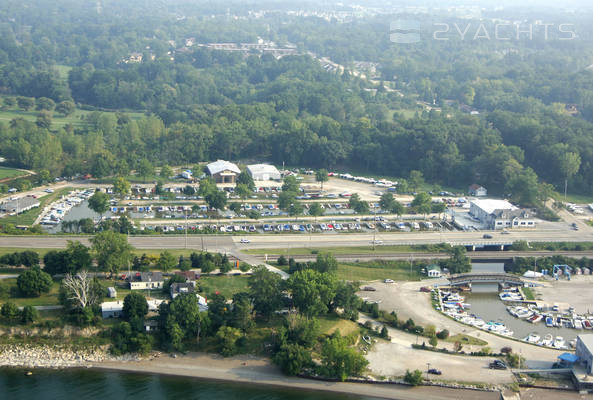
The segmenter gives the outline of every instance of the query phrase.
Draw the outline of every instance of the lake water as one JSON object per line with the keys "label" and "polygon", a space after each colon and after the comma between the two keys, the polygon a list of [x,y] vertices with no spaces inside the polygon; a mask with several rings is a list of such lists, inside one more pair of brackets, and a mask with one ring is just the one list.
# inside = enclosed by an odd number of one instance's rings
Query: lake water
{"label": "lake water", "polygon": [[[567,342],[575,338],[578,334],[583,333],[583,330],[560,328],[556,327],[552,328],[546,327],[543,321],[535,324],[523,320],[510,315],[506,309],[506,304],[499,299],[498,294],[498,284],[488,285],[472,285],[472,293],[464,293],[467,303],[471,304],[471,308],[468,311],[469,314],[474,314],[486,321],[492,320],[497,322],[501,322],[514,332],[514,338],[522,339],[532,333],[537,333],[542,339],[545,335],[550,334],[554,336],[562,336]],[[504,272],[504,264],[500,263],[472,263],[472,272]]]}
{"label": "lake water", "polygon": [[0,399],[21,400],[67,400],[106,399],[147,400],[159,399],[190,400],[196,399],[213,400],[370,400],[375,398],[330,393],[298,390],[265,386],[237,384],[196,379],[144,374],[108,372],[89,370],[34,370],[33,376],[24,376],[24,370],[16,369],[0,369]]}

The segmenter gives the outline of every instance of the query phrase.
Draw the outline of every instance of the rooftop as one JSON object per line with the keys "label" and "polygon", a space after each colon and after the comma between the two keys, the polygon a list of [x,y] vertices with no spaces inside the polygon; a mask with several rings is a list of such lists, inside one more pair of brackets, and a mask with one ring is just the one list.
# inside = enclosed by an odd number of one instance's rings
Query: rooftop
{"label": "rooftop", "polygon": [[519,209],[506,200],[490,199],[477,199],[470,202],[487,213],[491,214],[498,210],[508,210],[513,211]]}
{"label": "rooftop", "polygon": [[210,174],[212,175],[228,170],[234,172],[238,174],[241,172],[237,165],[233,163],[223,160],[218,160],[216,161],[211,163],[207,165],[207,168]]}
{"label": "rooftop", "polygon": [[593,353],[593,334],[586,334],[582,335],[578,335],[577,338],[579,340]]}
{"label": "rooftop", "polygon": [[261,173],[269,173],[280,174],[279,170],[274,166],[269,164],[251,164],[253,165],[248,165],[247,168],[252,174]]}

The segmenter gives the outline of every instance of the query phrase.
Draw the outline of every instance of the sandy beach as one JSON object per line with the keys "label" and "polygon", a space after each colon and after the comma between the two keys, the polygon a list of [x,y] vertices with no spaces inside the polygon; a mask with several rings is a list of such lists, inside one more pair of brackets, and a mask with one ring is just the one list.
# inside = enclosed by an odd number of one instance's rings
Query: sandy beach
{"label": "sandy beach", "polygon": [[405,400],[491,399],[500,399],[500,394],[496,392],[486,392],[463,389],[443,388],[426,386],[413,388],[402,385],[368,384],[317,381],[293,377],[286,377],[273,365],[267,359],[249,356],[243,356],[228,358],[214,355],[199,353],[191,353],[175,358],[165,355],[148,360],[134,361],[107,361],[93,364],[93,368],[130,372],[162,374],[216,380],[286,387],[297,389],[319,391],[327,391],[379,398]]}

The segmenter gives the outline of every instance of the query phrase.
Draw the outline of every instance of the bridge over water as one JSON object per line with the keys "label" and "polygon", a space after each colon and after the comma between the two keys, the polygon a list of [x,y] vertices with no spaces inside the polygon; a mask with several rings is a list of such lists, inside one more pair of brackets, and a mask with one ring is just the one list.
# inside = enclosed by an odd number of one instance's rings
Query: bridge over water
{"label": "bridge over water", "polygon": [[449,279],[450,285],[453,286],[470,285],[475,283],[479,284],[486,283],[494,283],[519,286],[523,286],[523,280],[519,277],[511,274],[501,273],[467,273],[465,274],[460,274],[452,275]]}

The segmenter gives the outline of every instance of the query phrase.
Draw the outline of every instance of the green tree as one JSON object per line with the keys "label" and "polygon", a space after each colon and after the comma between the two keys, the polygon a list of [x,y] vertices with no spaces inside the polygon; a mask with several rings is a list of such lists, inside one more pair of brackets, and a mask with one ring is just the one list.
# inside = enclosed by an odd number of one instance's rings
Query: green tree
{"label": "green tree", "polygon": [[286,375],[293,376],[301,373],[303,369],[313,365],[311,355],[311,351],[303,346],[296,344],[290,344],[290,343],[282,346],[278,352],[274,355],[273,359],[274,363],[280,367],[280,368]]}
{"label": "green tree", "polygon": [[50,275],[40,270],[39,267],[35,267],[20,274],[17,279],[17,286],[20,293],[27,297],[39,297],[43,293],[48,293],[50,290],[53,283],[52,279]]}
{"label": "green tree", "polygon": [[18,107],[26,111],[32,110],[35,105],[35,100],[34,98],[19,96],[18,98],[17,96],[17,101]]}
{"label": "green tree", "polygon": [[137,168],[138,175],[142,177],[145,183],[147,178],[153,176],[155,172],[155,169],[153,165],[148,159],[145,158],[141,160],[140,161]]}
{"label": "green tree", "polygon": [[89,198],[88,203],[89,208],[99,214],[100,214],[100,219],[102,219],[102,215],[109,210],[109,204],[110,198],[105,192],[97,191]]}
{"label": "green tree", "polygon": [[361,200],[359,195],[356,193],[351,196],[349,200],[349,204],[350,208],[354,210],[356,213],[361,214],[368,214],[370,209],[368,202]]}
{"label": "green tree", "polygon": [[268,270],[263,266],[258,266],[253,269],[253,275],[248,279],[249,292],[255,312],[265,317],[269,317],[282,306],[282,290],[281,285],[282,281],[281,276]]}
{"label": "green tree", "polygon": [[331,306],[335,296],[337,288],[337,278],[332,274],[322,273],[318,271],[310,269],[306,269],[295,272],[287,281],[286,285],[292,296],[292,300],[295,307],[302,313],[310,317],[313,317],[328,312]]}
{"label": "green tree", "polygon": [[218,340],[221,354],[226,357],[231,356],[235,353],[236,349],[236,341],[243,336],[240,330],[229,326],[221,326],[215,335]]}
{"label": "green tree", "polygon": [[422,376],[422,372],[419,370],[415,370],[412,372],[408,370],[406,370],[406,372],[404,376],[404,381],[409,384],[413,386],[417,386],[422,384],[423,380]]}
{"label": "green tree", "polygon": [[534,207],[539,205],[540,196],[539,191],[540,187],[537,176],[531,168],[528,168],[511,177],[508,181],[505,187],[506,192],[510,193],[511,199],[515,202],[527,207]]}
{"label": "green tree", "polygon": [[253,179],[250,174],[246,171],[242,171],[237,177],[236,181],[237,185],[244,185],[250,190],[248,191],[253,191],[255,188],[255,184]]}
{"label": "green tree", "polygon": [[288,211],[289,215],[293,217],[298,217],[298,216],[303,214],[304,210],[304,208],[302,204],[296,201],[295,201],[289,206]]}
{"label": "green tree", "polygon": [[296,198],[296,192],[286,191],[284,191],[279,194],[278,199],[278,207],[283,210],[287,211],[289,210],[291,205],[296,201],[295,196]]}
{"label": "green tree", "polygon": [[252,192],[246,184],[238,183],[235,188],[235,192],[240,198],[245,199],[249,196]]}
{"label": "green tree", "polygon": [[51,127],[52,121],[52,116],[50,112],[46,111],[42,111],[38,113],[36,121],[36,125],[41,128],[48,129]]}
{"label": "green tree", "polygon": [[436,336],[431,336],[429,340],[429,344],[435,349],[438,344],[438,338],[437,340]]}
{"label": "green tree", "polygon": [[128,194],[130,191],[131,187],[130,182],[125,179],[126,178],[120,176],[120,177],[116,178],[113,184],[113,191],[118,194],[122,196]]}
{"label": "green tree", "polygon": [[253,305],[252,305],[249,297],[249,293],[244,292],[240,292],[233,295],[232,310],[231,309],[230,324],[231,326],[241,330],[243,332],[249,332],[254,325],[253,314]]}
{"label": "green tree", "polygon": [[329,180],[328,171],[325,169],[319,169],[321,170],[317,170],[315,174],[315,180],[321,184],[321,190],[323,191],[323,183]]}
{"label": "green tree", "polygon": [[330,253],[327,252],[317,253],[316,261],[314,266],[317,271],[324,273],[333,273],[337,272],[338,266],[338,262],[336,258]]}
{"label": "green tree", "polygon": [[178,265],[178,261],[173,254],[168,251],[165,251],[161,253],[160,254],[158,262],[158,267],[162,270],[166,272],[174,268]]}
{"label": "green tree", "polygon": [[131,321],[134,319],[139,319],[143,321],[145,317],[148,312],[148,304],[146,298],[141,293],[135,292],[130,292],[124,299],[122,314],[122,318],[127,321]]}
{"label": "green tree", "polygon": [[210,192],[205,195],[205,200],[210,207],[219,210],[223,210],[227,202],[227,198],[225,193],[216,189]]}
{"label": "green tree", "polygon": [[346,339],[341,336],[338,329],[330,338],[325,340],[322,346],[321,357],[322,366],[327,376],[337,378],[344,382],[348,377],[361,375],[368,363],[362,354],[358,353],[354,348],[349,347]]}
{"label": "green tree", "polygon": [[292,313],[285,317],[283,321],[283,325],[278,329],[279,344],[282,346],[286,344],[295,344],[300,345],[306,348],[311,348],[315,343],[319,335],[320,328],[319,321],[314,318],[309,318],[302,314],[296,314]]}
{"label": "green tree", "polygon": [[159,175],[163,178],[167,179],[172,176],[173,176],[174,173],[172,169],[169,165],[163,165],[165,166],[161,167],[160,173]]}
{"label": "green tree", "polygon": [[14,322],[19,319],[20,313],[20,312],[16,304],[11,301],[6,301],[2,306],[0,310],[0,313],[5,320],[9,322]]}
{"label": "green tree", "polygon": [[412,187],[414,191],[416,191],[424,185],[424,178],[422,172],[416,170],[412,170],[410,173],[408,181],[410,186]]}
{"label": "green tree", "polygon": [[325,210],[321,206],[319,203],[312,203],[309,208],[308,214],[315,217],[315,221],[317,221],[317,217],[323,215]]}
{"label": "green tree", "polygon": [[298,193],[299,189],[299,184],[295,176],[291,175],[284,177],[284,182],[282,187],[282,191],[285,192],[289,192]]}
{"label": "green tree", "polygon": [[39,111],[44,110],[49,111],[53,111],[55,107],[55,103],[52,99],[45,97],[41,97],[37,99],[36,100],[36,109]]}
{"label": "green tree", "polygon": [[411,204],[414,209],[420,214],[426,215],[431,212],[432,208],[431,203],[432,205],[432,198],[428,193],[422,192],[416,195],[413,200]]}
{"label": "green tree", "polygon": [[42,169],[44,170],[40,170],[37,175],[39,184],[44,184],[51,181],[52,177],[51,178],[51,173],[46,169]]}
{"label": "green tree", "polygon": [[470,258],[466,254],[466,250],[464,246],[452,246],[448,251],[451,257],[447,260],[439,262],[443,267],[448,268],[451,273],[463,273],[471,271],[471,262]]}
{"label": "green tree", "polygon": [[122,268],[127,266],[132,257],[131,252],[134,248],[128,243],[126,234],[117,233],[109,230],[98,233],[90,239],[98,266],[103,270],[115,274]]}
{"label": "green tree", "polygon": [[39,318],[39,314],[37,310],[32,306],[30,305],[25,305],[21,313],[21,323],[23,324],[27,324],[32,323],[38,320]]}
{"label": "green tree", "polygon": [[69,116],[69,115],[73,114],[76,109],[76,108],[75,104],[71,101],[63,101],[59,103],[58,103],[55,109],[55,111],[65,116]]}
{"label": "green tree", "polygon": [[560,171],[564,177],[564,188],[565,200],[566,198],[566,193],[568,184],[568,180],[578,173],[581,163],[581,158],[579,153],[573,152],[565,152],[559,157],[558,162]]}

